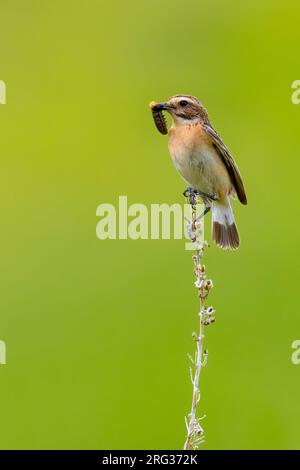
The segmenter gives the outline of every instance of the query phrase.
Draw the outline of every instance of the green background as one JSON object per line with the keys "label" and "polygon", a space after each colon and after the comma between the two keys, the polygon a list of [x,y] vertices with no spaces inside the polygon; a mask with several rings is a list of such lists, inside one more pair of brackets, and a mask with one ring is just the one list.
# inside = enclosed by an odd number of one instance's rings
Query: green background
{"label": "green background", "polygon": [[299,1],[178,1],[40,1],[2,0],[0,8],[1,76],[7,85],[7,104],[0,107],[1,165],[0,179],[1,203],[1,253],[0,338],[7,343],[7,365],[0,365],[0,448],[23,448],[181,449],[185,438],[184,416],[190,410],[191,388],[186,355],[195,349],[190,335],[197,325],[197,301],[193,281],[191,253],[184,250],[184,240],[118,240],[101,241],[96,238],[96,207],[103,202],[117,204],[119,195],[128,195],[128,203],[183,203],[182,192],[186,186],[173,168],[167,149],[167,139],[155,130],[147,103],[152,99],[162,100],[178,92],[199,96],[208,109],[212,121],[237,160],[246,184],[249,205],[233,204],[242,240],[241,250],[232,254],[211,246],[206,254],[205,265],[216,286],[209,299],[217,310],[217,322],[206,330],[206,343],[210,358],[201,378],[202,397],[200,411],[206,433],[205,449],[300,448],[299,423],[300,366],[291,364],[291,342],[300,338],[300,321],[298,308],[299,272],[298,214],[300,106],[291,104],[291,83],[299,78]]}

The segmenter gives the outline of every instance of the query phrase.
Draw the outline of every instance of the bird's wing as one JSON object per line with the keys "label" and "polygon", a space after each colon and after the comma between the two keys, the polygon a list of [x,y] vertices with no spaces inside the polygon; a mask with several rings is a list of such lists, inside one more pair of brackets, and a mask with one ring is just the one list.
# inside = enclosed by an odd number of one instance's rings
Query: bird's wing
{"label": "bird's wing", "polygon": [[205,131],[207,132],[212,139],[214,147],[215,147],[222,159],[227,169],[239,199],[242,204],[247,204],[247,199],[242,179],[240,173],[236,164],[228,149],[222,141],[220,137],[210,124],[204,124],[203,126]]}

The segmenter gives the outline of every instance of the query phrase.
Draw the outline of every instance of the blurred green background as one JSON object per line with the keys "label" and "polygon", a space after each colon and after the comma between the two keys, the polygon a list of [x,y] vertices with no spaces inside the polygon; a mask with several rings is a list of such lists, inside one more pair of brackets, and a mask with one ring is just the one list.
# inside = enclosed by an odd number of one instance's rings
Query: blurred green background
{"label": "blurred green background", "polygon": [[234,205],[243,245],[237,253],[224,252],[214,246],[207,251],[205,263],[216,287],[209,298],[217,310],[217,322],[207,329],[206,342],[210,360],[201,377],[202,396],[200,414],[205,414],[206,449],[277,449],[300,448],[300,366],[291,365],[292,341],[300,338],[298,212],[300,106],[291,104],[291,83],[299,77],[299,3],[295,1],[256,0],[251,2],[198,0],[104,2],[69,0],[40,1],[2,0],[0,10],[1,78],[7,84],[7,104],[0,107],[1,163],[1,255],[0,338],[7,343],[7,365],[0,365],[0,446],[4,449],[22,448],[181,449],[185,438],[184,416],[190,410],[191,394],[187,355],[195,349],[190,335],[197,325],[197,300],[193,282],[191,253],[184,250],[184,240],[99,241],[96,237],[96,207],[103,202],[116,204],[120,195],[127,195],[129,203],[183,203],[184,184],[173,167],[167,151],[167,139],[156,132],[148,106],[150,99],[162,100],[176,93],[195,94],[207,106],[212,122],[236,158],[245,181],[249,206]]}

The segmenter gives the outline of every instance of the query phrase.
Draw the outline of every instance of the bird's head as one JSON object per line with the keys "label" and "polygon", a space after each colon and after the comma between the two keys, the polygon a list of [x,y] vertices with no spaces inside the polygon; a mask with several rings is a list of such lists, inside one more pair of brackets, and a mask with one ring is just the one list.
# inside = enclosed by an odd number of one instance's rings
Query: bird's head
{"label": "bird's head", "polygon": [[166,102],[158,103],[153,107],[153,111],[166,111],[170,113],[175,123],[184,125],[197,123],[198,122],[208,122],[208,115],[206,110],[197,98],[193,96],[189,95],[176,95],[167,100]]}

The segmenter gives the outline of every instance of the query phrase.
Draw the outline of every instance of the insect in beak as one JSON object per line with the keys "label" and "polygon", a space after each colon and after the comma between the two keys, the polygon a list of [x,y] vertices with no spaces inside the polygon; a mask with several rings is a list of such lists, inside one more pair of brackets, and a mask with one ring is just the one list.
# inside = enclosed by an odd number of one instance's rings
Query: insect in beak
{"label": "insect in beak", "polygon": [[163,114],[163,110],[167,110],[167,107],[166,103],[157,103],[153,101],[150,104],[150,106],[155,124],[159,132],[163,134],[167,134],[168,132],[166,120]]}

